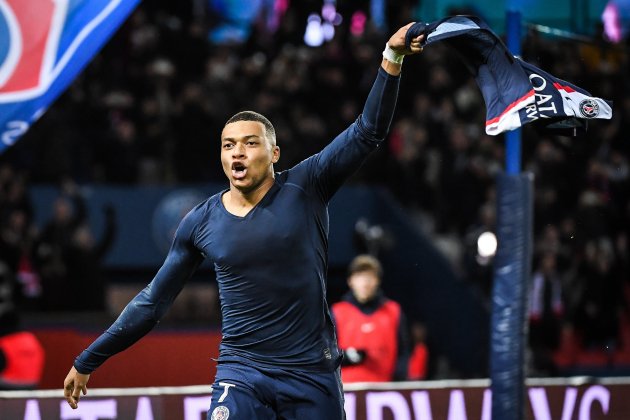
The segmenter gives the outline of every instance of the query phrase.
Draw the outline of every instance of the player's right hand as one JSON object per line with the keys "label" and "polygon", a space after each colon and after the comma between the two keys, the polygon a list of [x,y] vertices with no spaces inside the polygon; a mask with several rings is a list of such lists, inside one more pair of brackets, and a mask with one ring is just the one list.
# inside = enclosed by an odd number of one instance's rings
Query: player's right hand
{"label": "player's right hand", "polygon": [[406,55],[413,54],[417,54],[423,51],[422,44],[426,35],[422,34],[411,39],[410,45],[407,48],[406,43],[406,38],[407,32],[416,22],[412,22],[402,27],[395,33],[391,36],[387,43],[393,50],[400,54]]}
{"label": "player's right hand", "polygon": [[77,371],[74,366],[70,370],[64,381],[64,395],[71,408],[77,409],[81,393],[86,396],[87,393],[87,383],[89,380],[90,374],[82,374]]}

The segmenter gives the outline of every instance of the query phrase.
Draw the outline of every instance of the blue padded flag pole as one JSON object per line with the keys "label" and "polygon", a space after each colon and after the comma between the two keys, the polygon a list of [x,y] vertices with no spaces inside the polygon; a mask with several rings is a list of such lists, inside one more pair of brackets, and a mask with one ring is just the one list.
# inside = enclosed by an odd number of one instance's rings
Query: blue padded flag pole
{"label": "blue padded flag pole", "polygon": [[[497,229],[498,249],[494,264],[494,275],[492,296],[490,374],[492,397],[492,418],[504,420],[522,420],[525,416],[525,354],[527,343],[527,326],[526,319],[527,297],[527,287],[530,274],[533,220],[533,176],[521,173],[521,133],[518,129],[506,132],[506,171],[497,178]],[[515,55],[520,55],[520,44],[521,14],[519,10],[518,0],[507,0],[506,27],[508,49]]]}
{"label": "blue padded flag pole", "polygon": [[[521,129],[506,132],[506,172],[509,174],[518,174],[521,170]],[[506,23],[507,45],[508,49],[516,56],[520,56],[521,52],[521,14],[518,10],[508,7],[506,14]],[[516,3],[513,1],[508,1],[508,3]]]}
{"label": "blue padded flag pole", "polygon": [[527,344],[527,325],[526,320],[527,290],[531,269],[533,210],[533,174],[500,174],[497,180],[497,237],[499,245],[494,263],[494,276],[492,296],[490,373],[492,397],[492,418],[504,420],[523,420],[525,411],[525,352]]}

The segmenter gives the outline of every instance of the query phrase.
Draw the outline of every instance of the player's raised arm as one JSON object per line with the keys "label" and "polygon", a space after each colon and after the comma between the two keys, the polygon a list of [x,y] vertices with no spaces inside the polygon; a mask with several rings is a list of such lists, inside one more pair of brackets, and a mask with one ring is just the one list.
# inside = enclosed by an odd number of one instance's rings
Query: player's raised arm
{"label": "player's raised arm", "polygon": [[408,49],[405,44],[405,39],[408,29],[416,22],[411,22],[401,28],[391,36],[387,43],[383,52],[383,58],[381,66],[387,73],[394,76],[398,76],[401,72],[402,61],[405,55],[416,54],[422,51],[421,43],[424,38],[424,34],[411,39],[411,43]]}
{"label": "player's raised arm", "polygon": [[164,263],[152,281],[139,293],[128,304],[114,323],[84,351],[77,357],[64,382],[64,395],[68,403],[73,409],[77,407],[81,393],[86,394],[88,381],[91,373],[95,370],[111,356],[126,349],[145,335],[157,324],[191,276],[203,260],[203,256],[194,245],[193,234],[197,221],[197,216],[194,210],[183,219],[178,228],[173,243]]}
{"label": "player's raised arm", "polygon": [[314,178],[320,194],[324,201],[328,201],[345,180],[359,168],[365,159],[387,136],[394,113],[397,100],[402,62],[405,56],[422,52],[421,44],[424,34],[411,39],[409,49],[405,45],[405,37],[413,22],[402,27],[391,36],[387,42],[383,51],[383,58],[374,83],[366,100],[362,113],[352,125],[340,134],[314,158],[313,163]]}

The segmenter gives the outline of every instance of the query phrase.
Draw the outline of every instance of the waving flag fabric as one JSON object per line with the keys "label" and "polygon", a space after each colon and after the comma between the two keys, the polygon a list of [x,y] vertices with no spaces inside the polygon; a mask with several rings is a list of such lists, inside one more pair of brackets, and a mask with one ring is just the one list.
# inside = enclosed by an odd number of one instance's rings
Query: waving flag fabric
{"label": "waving flag fabric", "polygon": [[425,34],[424,47],[434,42],[442,41],[457,51],[475,78],[486,104],[486,133],[493,135],[518,128],[530,122],[543,129],[559,134],[575,134],[578,129],[586,130],[588,118],[610,119],[612,115],[612,102],[592,96],[586,91],[570,83],[560,79],[512,55],[498,36],[479,17],[469,16],[454,16],[430,23],[417,22],[409,29],[406,38],[407,45],[418,35]]}
{"label": "waving flag fabric", "polygon": [[0,0],[0,153],[16,142],[66,88],[100,49],[138,4],[140,0]]}

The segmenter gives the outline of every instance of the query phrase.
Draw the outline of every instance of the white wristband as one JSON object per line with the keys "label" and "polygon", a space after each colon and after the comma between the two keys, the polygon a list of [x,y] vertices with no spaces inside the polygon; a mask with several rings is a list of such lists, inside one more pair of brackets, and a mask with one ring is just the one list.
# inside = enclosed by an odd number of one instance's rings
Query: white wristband
{"label": "white wristband", "polygon": [[384,59],[385,59],[390,62],[398,64],[402,64],[404,58],[404,54],[400,54],[395,51],[386,43],[385,49],[384,50],[382,54]]}

